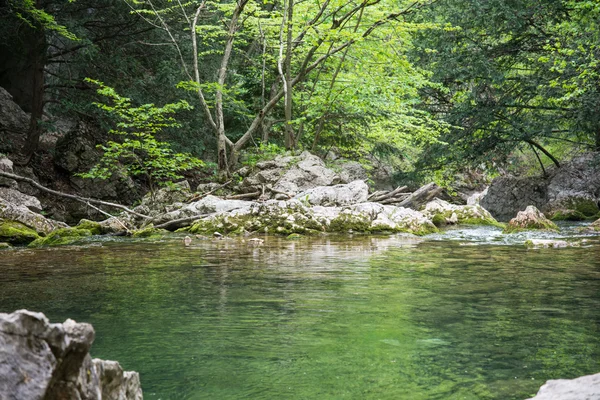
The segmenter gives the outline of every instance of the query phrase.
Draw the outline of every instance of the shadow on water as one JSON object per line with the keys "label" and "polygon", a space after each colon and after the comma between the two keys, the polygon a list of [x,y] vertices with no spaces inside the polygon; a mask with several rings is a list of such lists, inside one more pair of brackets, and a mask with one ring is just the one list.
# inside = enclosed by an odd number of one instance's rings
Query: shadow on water
{"label": "shadow on water", "polygon": [[[0,252],[0,311],[9,312],[21,308],[42,311],[54,322],[69,318],[93,323],[97,333],[93,356],[119,360],[125,368],[140,371],[146,399],[270,399],[274,398],[449,399],[522,399],[534,394],[546,379],[561,377],[568,378],[600,371],[600,246],[593,236],[583,248],[525,250],[522,236],[501,236],[496,229],[481,228],[456,230],[426,238],[349,236],[288,240],[268,236],[260,247],[241,240],[194,240],[191,247],[184,247],[179,237],[157,242],[105,240],[78,247]],[[566,228],[570,241],[575,235]]]}

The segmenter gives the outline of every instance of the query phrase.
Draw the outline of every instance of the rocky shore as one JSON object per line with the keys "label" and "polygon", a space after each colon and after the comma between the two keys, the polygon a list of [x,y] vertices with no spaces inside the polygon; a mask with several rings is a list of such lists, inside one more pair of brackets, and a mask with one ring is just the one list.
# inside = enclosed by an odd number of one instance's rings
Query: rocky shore
{"label": "rocky shore", "polygon": [[20,310],[10,314],[0,313],[0,399],[57,400],[71,399],[92,400],[112,399],[117,400],[139,400],[143,398],[138,372],[123,371],[118,362],[93,359],[89,353],[95,334],[93,327],[89,324],[76,322],[69,319],[62,324],[50,323],[42,313]]}
{"label": "rocky shore", "polygon": [[[186,181],[145,196],[137,207],[99,222],[83,219],[74,227],[45,217],[42,213],[43,206],[37,198],[25,193],[27,184],[2,177],[0,181],[0,242],[3,247],[26,245],[33,247],[70,244],[90,236],[102,234],[148,236],[175,231],[203,235],[249,235],[266,234],[289,235],[310,235],[332,233],[407,233],[417,235],[433,233],[448,225],[489,225],[505,228],[505,233],[532,229],[557,230],[557,226],[548,219],[589,219],[591,224],[585,230],[590,233],[598,232],[597,207],[600,184],[590,177],[584,182],[570,180],[568,188],[557,189],[563,172],[555,174],[549,185],[555,193],[552,202],[535,201],[546,213],[541,212],[534,204],[504,202],[497,193],[516,191],[510,186],[521,180],[496,179],[486,192],[474,196],[465,204],[453,204],[447,200],[457,201],[432,182],[413,192],[407,192],[405,187],[387,191],[373,191],[366,182],[366,171],[357,163],[341,162],[334,169],[312,154],[305,152],[297,156],[282,156],[239,171],[241,181],[234,185],[222,184],[202,184],[194,191]],[[13,174],[12,162],[6,158],[0,158],[0,170]],[[564,165],[565,170],[587,165],[577,158],[572,165]],[[506,226],[497,219],[513,218]],[[522,196],[528,201],[533,201],[531,196]],[[488,205],[491,212],[482,205]]]}

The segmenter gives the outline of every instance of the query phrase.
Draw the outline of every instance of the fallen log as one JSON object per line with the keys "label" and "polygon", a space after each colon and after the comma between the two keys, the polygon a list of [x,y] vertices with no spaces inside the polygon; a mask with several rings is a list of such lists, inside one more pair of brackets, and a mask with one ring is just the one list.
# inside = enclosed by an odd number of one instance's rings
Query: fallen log
{"label": "fallen log", "polygon": [[30,178],[25,177],[2,171],[0,171],[0,175],[17,181],[25,182],[45,192],[61,197],[63,197],[78,201],[87,204],[98,204],[120,209],[126,212],[145,219],[150,219],[150,217],[132,210],[125,206],[115,203],[108,202],[91,198],[87,198],[50,189],[42,185]]}
{"label": "fallen log", "polygon": [[227,196],[223,199],[231,200],[238,199],[242,199],[251,198],[249,199],[257,198],[261,195],[261,191],[255,191],[257,192],[245,193],[234,195]]}
{"label": "fallen log", "polygon": [[207,196],[212,194],[221,189],[224,188],[232,182],[232,180],[229,180],[223,184],[205,193],[198,194],[194,194],[189,197],[184,202],[188,203],[199,200]]}
{"label": "fallen log", "polygon": [[398,206],[418,210],[427,203],[437,197],[443,192],[443,188],[440,187],[433,182],[423,186],[413,193],[399,204]]}
{"label": "fallen log", "polygon": [[403,187],[399,187],[392,191],[385,194],[380,195],[372,199],[371,201],[376,202],[380,202],[387,199],[394,197],[408,188],[407,186],[401,186]]}
{"label": "fallen log", "polygon": [[196,220],[207,216],[212,214],[206,213],[204,214],[199,214],[192,216],[178,219],[169,221],[158,225],[155,225],[154,228],[161,229],[172,230],[184,227],[187,222],[192,222]]}

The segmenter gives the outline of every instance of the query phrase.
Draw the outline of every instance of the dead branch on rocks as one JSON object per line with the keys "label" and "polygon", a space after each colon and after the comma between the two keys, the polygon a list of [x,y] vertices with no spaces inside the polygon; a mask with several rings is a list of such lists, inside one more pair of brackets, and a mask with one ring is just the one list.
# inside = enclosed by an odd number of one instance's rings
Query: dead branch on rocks
{"label": "dead branch on rocks", "polygon": [[212,214],[209,213],[205,213],[203,214],[199,214],[192,216],[178,219],[169,221],[158,225],[155,225],[154,228],[161,229],[172,230],[180,228],[184,226],[189,222],[192,222],[196,220],[207,216]]}
{"label": "dead branch on rocks", "polygon": [[241,199],[255,199],[261,196],[261,191],[256,191],[256,192],[237,194],[239,195],[232,195],[224,197],[224,198],[228,200]]}
{"label": "dead branch on rocks", "polygon": [[145,219],[150,219],[150,217],[132,210],[125,206],[118,204],[95,199],[91,198],[87,198],[71,194],[65,193],[50,189],[42,185],[30,178],[25,177],[2,171],[0,171],[0,175],[17,181],[25,182],[43,191],[54,195],[71,199],[87,204],[97,204],[120,209],[126,212]]}
{"label": "dead branch on rocks", "polygon": [[192,195],[185,200],[186,203],[194,202],[212,194],[219,190],[224,188],[229,185],[232,181],[231,179],[223,184],[205,193],[197,193]]}

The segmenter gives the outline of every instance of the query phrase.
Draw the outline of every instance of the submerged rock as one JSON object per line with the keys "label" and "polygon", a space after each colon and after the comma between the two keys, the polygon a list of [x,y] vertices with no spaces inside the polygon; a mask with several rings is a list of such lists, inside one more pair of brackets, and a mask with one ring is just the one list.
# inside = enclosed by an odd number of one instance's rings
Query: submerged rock
{"label": "submerged rock", "polygon": [[92,236],[93,233],[87,229],[82,229],[75,227],[77,228],[63,228],[53,231],[45,237],[40,237],[28,245],[28,247],[33,247],[56,246],[73,244],[78,242],[87,237]]}
{"label": "submerged rock", "polygon": [[578,243],[572,243],[562,240],[538,239],[531,239],[524,243],[525,247],[532,249],[545,248],[558,248],[577,247],[581,245]]}
{"label": "submerged rock", "polygon": [[0,399],[50,400],[79,399],[99,400],[103,399],[128,400],[139,400],[143,399],[138,372],[124,372],[117,362],[92,359],[89,353],[95,334],[92,326],[85,323],[78,323],[69,319],[61,324],[51,324],[43,314],[22,310],[9,314],[0,313]]}
{"label": "submerged rock", "polygon": [[431,219],[436,226],[440,226],[452,224],[490,225],[493,226],[503,226],[496,221],[490,213],[478,204],[470,205],[455,205],[440,199],[435,199],[427,204],[422,212],[426,216]]}
{"label": "submerged rock", "polygon": [[558,227],[553,222],[549,220],[534,206],[528,206],[524,211],[520,211],[515,218],[511,219],[502,233],[513,233],[525,230],[539,230],[558,231]]}
{"label": "submerged rock", "polygon": [[600,374],[589,375],[570,380],[566,379],[548,380],[539,390],[536,396],[527,400],[600,400]]}

